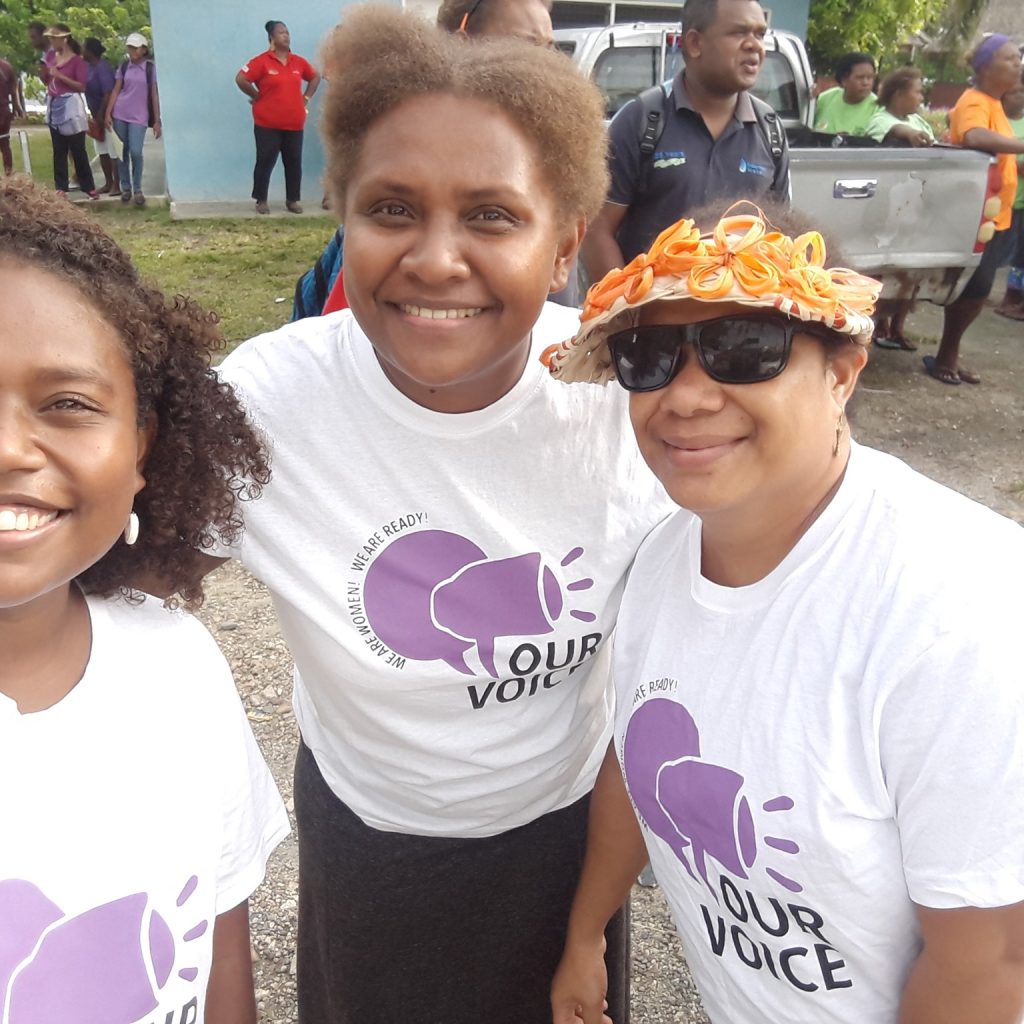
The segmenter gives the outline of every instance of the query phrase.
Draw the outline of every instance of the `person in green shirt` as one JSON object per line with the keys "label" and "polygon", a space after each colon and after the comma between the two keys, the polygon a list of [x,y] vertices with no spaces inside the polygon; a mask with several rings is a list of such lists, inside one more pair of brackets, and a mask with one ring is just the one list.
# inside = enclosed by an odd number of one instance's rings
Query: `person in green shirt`
{"label": "person in green shirt", "polygon": [[924,97],[921,72],[913,67],[903,67],[892,72],[884,79],[879,89],[878,98],[879,107],[871,118],[864,134],[877,141],[890,144],[905,143],[916,147],[933,145],[935,140],[931,126],[919,113]]}
{"label": "person in green shirt", "polygon": [[[1012,256],[1006,291],[1002,301],[994,311],[1013,320],[1024,321],[1024,156],[1017,155],[1018,187],[1013,206],[1013,217],[1011,229],[1016,235],[1015,249]],[[1002,96],[1002,105],[1014,134],[1019,138],[1024,138],[1024,77],[1022,82]]]}
{"label": "person in green shirt", "polygon": [[817,99],[814,126],[816,130],[833,134],[863,135],[867,126],[878,107],[878,103],[873,91],[876,69],[875,59],[866,53],[853,52],[845,55],[838,61],[834,74],[839,85],[823,92]]}

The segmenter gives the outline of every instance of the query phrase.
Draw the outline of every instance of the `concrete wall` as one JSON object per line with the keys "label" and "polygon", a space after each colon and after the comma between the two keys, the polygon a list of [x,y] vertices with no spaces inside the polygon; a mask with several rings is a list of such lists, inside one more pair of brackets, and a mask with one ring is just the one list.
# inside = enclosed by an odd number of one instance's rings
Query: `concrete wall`
{"label": "concrete wall", "polygon": [[[235,74],[248,59],[266,49],[267,38],[262,25],[271,18],[286,20],[291,33],[293,50],[316,65],[319,42],[326,31],[335,24],[347,0],[306,0],[300,5],[274,0],[150,0],[155,55],[158,67],[166,152],[167,187],[176,216],[202,215],[214,212],[235,212],[221,204],[239,204],[238,211],[251,209],[252,172],[255,154],[250,104],[234,84]],[[324,160],[315,126],[325,82],[311,104],[304,142],[303,199],[311,208],[319,205]],[[270,205],[284,207],[283,173],[279,162],[271,182]]]}

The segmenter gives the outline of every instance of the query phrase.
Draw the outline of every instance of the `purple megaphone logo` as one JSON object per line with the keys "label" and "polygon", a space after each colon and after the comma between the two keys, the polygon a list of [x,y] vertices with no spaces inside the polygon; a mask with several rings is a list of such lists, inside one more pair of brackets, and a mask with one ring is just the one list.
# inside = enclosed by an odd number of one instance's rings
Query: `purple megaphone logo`
{"label": "purple megaphone logo", "polygon": [[711,856],[734,875],[744,879],[756,858],[756,841],[753,819],[747,798],[740,793],[744,777],[729,769],[690,757],[665,764],[659,769],[656,782],[656,797],[680,839],[691,847],[693,865],[701,879],[711,888],[707,875],[707,857]]}
{"label": "purple megaphone logo", "polygon": [[[147,893],[135,893],[68,917],[30,882],[14,879],[0,883],[0,902],[5,912],[0,927],[0,1024],[129,1024],[146,1016],[159,1006],[158,992],[166,985],[175,964],[175,944],[170,927],[159,913],[149,908]],[[206,933],[207,921],[202,921],[183,936],[186,943]],[[196,880],[192,878],[179,897],[179,907],[195,889]],[[177,972],[185,980],[194,981],[199,969],[188,967]]]}
{"label": "purple megaphone logo", "polygon": [[[630,718],[623,742],[623,768],[632,800],[647,826],[667,844],[692,878],[700,880],[717,897],[708,876],[710,857],[737,878],[746,879],[759,856],[758,841],[751,805],[743,790],[746,781],[740,773],[701,758],[699,730],[685,706],[663,697],[644,702]],[[765,845],[786,855],[800,852],[796,842],[768,835],[762,840]],[[770,866],[764,869],[768,876],[792,892],[802,891],[801,885]],[[779,796],[761,805],[765,813],[790,810],[795,805],[789,797]]]}
{"label": "purple megaphone logo", "polygon": [[[422,661],[441,660],[465,675],[475,674],[466,661],[465,653],[474,647],[485,670],[498,676],[494,656],[495,640],[500,637],[537,636],[551,633],[564,608],[563,592],[552,569],[544,565],[539,551],[494,560],[468,539],[446,531],[426,530],[403,535],[390,544],[367,570],[363,596],[365,614],[378,638],[401,656]],[[594,585],[592,580],[582,579],[569,584],[567,590],[584,590]],[[593,613],[572,610],[570,614],[582,621],[594,621]],[[567,565],[583,552],[575,548],[562,564]]]}
{"label": "purple megaphone logo", "polygon": [[561,591],[551,570],[541,565],[541,555],[535,552],[514,557],[470,564],[433,589],[431,603],[434,621],[443,629],[464,640],[475,642],[483,665],[493,675],[498,675],[494,660],[494,641],[499,636],[543,635],[551,632],[563,606]]}

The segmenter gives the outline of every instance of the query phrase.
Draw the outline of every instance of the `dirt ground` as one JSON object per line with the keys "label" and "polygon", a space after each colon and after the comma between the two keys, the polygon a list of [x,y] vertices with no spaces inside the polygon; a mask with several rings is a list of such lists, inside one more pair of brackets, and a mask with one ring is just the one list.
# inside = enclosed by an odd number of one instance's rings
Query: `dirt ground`
{"label": "dirt ground", "polygon": [[[1024,323],[1013,323],[986,311],[971,331],[964,346],[964,362],[983,377],[983,385],[949,387],[924,375],[920,355],[935,351],[935,339],[941,326],[941,310],[925,305],[911,318],[910,331],[921,343],[920,354],[875,350],[861,384],[859,401],[852,415],[854,436],[863,443],[891,452],[921,471],[1020,522],[1024,522]],[[202,617],[227,653],[257,736],[290,809],[296,730],[290,707],[290,661],[265,590],[233,564],[213,577]],[[697,995],[683,963],[679,944],[658,890],[634,890],[634,1024],[706,1024]],[[253,900],[252,919],[256,980],[262,1020],[271,1024],[294,1023],[294,965],[297,853],[293,834],[273,857],[266,883]],[[961,558],[967,539],[951,537],[948,550],[936,551],[935,558]],[[994,294],[1000,297],[1005,278],[1000,278]]]}

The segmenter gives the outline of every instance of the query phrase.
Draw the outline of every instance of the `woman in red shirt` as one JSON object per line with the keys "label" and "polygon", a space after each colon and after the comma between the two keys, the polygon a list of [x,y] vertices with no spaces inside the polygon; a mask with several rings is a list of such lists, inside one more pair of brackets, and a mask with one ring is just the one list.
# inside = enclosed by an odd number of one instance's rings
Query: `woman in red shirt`
{"label": "woman in red shirt", "polygon": [[282,21],[268,21],[265,26],[270,44],[268,50],[249,61],[236,75],[236,84],[249,98],[253,108],[256,159],[252,196],[256,203],[257,214],[269,214],[267,201],[270,178],[280,153],[285,172],[286,206],[290,212],[301,213],[301,167],[303,132],[308,104],[320,82],[320,76],[312,65],[302,57],[292,53],[288,28]]}

